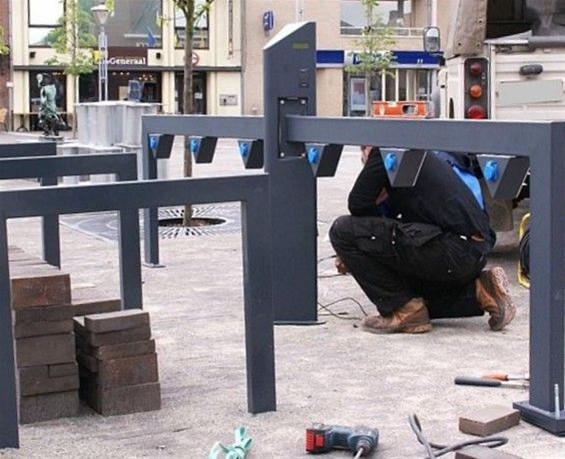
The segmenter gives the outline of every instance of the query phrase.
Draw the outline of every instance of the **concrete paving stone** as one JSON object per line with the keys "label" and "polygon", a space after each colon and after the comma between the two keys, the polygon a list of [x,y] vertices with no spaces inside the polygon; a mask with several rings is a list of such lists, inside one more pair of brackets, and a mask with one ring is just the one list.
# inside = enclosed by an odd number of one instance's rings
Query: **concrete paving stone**
{"label": "concrete paving stone", "polygon": [[14,327],[14,334],[17,339],[28,337],[41,336],[57,334],[72,333],[74,328],[72,319],[60,321],[45,321],[16,323]]}
{"label": "concrete paving stone", "polygon": [[70,275],[62,273],[47,272],[42,268],[27,266],[24,269],[11,271],[12,306],[15,310],[39,306],[45,306],[70,303],[71,298],[70,287]]}
{"label": "concrete paving stone", "polygon": [[16,347],[17,363],[19,368],[63,363],[67,363],[75,361],[75,339],[71,332],[66,334],[52,335],[24,338],[16,340]]}
{"label": "concrete paving stone", "polygon": [[149,319],[149,315],[146,311],[132,309],[134,310],[127,310],[89,315],[84,317],[85,328],[92,333],[103,333],[130,329],[144,326],[150,323]]}
{"label": "concrete paving stone", "polygon": [[120,415],[159,410],[161,409],[161,398],[160,385],[158,382],[106,389],[102,389],[91,383],[81,381],[81,397],[95,410],[102,415],[107,416]]}
{"label": "concrete paving stone", "polygon": [[[126,330],[122,330],[104,333],[92,333],[87,330],[84,325],[84,317],[75,317],[74,322],[74,329],[77,336],[77,340],[83,340],[88,346],[96,347],[147,340],[151,339],[151,329],[148,323],[142,326]],[[82,343],[80,345],[83,349],[84,347]]]}
{"label": "concrete paving stone", "polygon": [[41,422],[66,417],[73,417],[78,415],[79,411],[79,401],[78,390],[71,391],[37,395],[20,398],[19,412],[20,414],[19,420],[21,424],[27,424]]}
{"label": "concrete paving stone", "polygon": [[121,359],[101,361],[98,362],[98,372],[94,373],[82,366],[80,368],[81,379],[85,378],[92,379],[99,388],[103,389],[155,382],[159,382],[158,371],[157,354],[148,354],[139,356],[125,358]]}
{"label": "concrete paving stone", "polygon": [[59,304],[61,305],[46,306],[42,306],[17,310],[15,312],[15,323],[18,324],[33,322],[63,321],[68,320],[72,321],[73,317],[73,306],[70,304]]}
{"label": "concrete paving stone", "polygon": [[[41,394],[45,394],[59,392],[66,392],[78,389],[79,385],[78,368],[76,368],[75,373],[71,375],[60,376],[56,377],[51,377],[47,366],[31,367],[19,369],[19,384],[21,396],[29,396]],[[42,369],[39,372],[36,368]]]}
{"label": "concrete paving stone", "polygon": [[74,316],[80,316],[117,311],[121,310],[121,300],[119,297],[115,298],[108,298],[108,294],[105,293],[100,289],[96,287],[82,288],[77,288],[73,287],[72,292],[72,302],[74,309]]}
{"label": "concrete paving stone", "polygon": [[50,377],[55,377],[68,376],[78,374],[78,367],[77,362],[49,365],[48,369]]}
{"label": "concrete paving stone", "polygon": [[456,453],[455,459],[521,459],[520,457],[494,448],[490,448],[482,446],[471,446],[473,447],[466,448]]}
{"label": "concrete paving stone", "polygon": [[459,417],[459,430],[464,433],[485,437],[504,431],[519,424],[520,420],[520,411],[504,406],[489,406],[473,410]]}

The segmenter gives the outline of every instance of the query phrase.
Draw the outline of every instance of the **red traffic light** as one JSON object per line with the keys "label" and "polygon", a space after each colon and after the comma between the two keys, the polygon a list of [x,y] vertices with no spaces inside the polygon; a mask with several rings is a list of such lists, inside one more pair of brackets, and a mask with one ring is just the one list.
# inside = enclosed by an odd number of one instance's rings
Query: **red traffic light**
{"label": "red traffic light", "polygon": [[472,63],[469,67],[469,71],[471,75],[476,77],[480,76],[483,72],[484,68],[482,63],[477,61]]}
{"label": "red traffic light", "polygon": [[487,114],[485,108],[479,105],[472,105],[467,111],[467,118],[470,119],[485,119],[487,118]]}

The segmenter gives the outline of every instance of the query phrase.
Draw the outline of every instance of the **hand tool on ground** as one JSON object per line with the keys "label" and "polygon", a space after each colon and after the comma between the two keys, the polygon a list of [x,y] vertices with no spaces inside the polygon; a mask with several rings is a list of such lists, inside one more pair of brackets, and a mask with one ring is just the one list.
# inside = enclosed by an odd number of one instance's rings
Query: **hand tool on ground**
{"label": "hand tool on ground", "polygon": [[209,454],[208,459],[217,459],[221,457],[225,459],[245,459],[252,445],[252,440],[249,436],[245,428],[246,427],[238,427],[235,431],[234,435],[235,437],[235,442],[233,445],[225,446],[218,441],[213,447]]}
{"label": "hand tool on ground", "polygon": [[502,372],[495,372],[482,375],[481,378],[486,379],[493,379],[503,381],[512,381],[516,380],[517,381],[521,380],[525,381],[529,381],[529,373],[521,374],[510,374]]}
{"label": "hand tool on ground", "polygon": [[349,450],[356,455],[354,459],[368,456],[374,449],[378,442],[378,430],[369,428],[364,426],[350,427],[327,425],[316,423],[310,428],[306,430],[306,451],[310,453],[324,453],[336,449],[344,449]]}
{"label": "hand tool on ground", "polygon": [[529,383],[527,381],[523,382],[513,381],[503,381],[496,379],[488,379],[479,377],[459,376],[455,378],[455,385],[468,385],[477,386],[496,387],[519,388],[524,389],[529,387]]}

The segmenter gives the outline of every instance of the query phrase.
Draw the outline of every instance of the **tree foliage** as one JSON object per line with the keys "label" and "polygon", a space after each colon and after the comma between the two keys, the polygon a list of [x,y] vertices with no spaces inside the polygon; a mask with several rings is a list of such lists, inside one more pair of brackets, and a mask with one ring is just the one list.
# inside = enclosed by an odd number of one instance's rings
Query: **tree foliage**
{"label": "tree foliage", "polygon": [[91,0],[65,0],[65,12],[58,22],[58,27],[52,30],[47,37],[47,42],[55,51],[55,56],[47,60],[47,64],[61,66],[66,74],[76,76],[93,72],[96,67],[94,55],[92,49],[96,44],[96,38],[93,32],[95,25],[90,10]]}
{"label": "tree foliage", "polygon": [[4,28],[0,26],[0,56],[8,55],[10,52],[10,48],[8,43],[6,43],[5,30]]}
{"label": "tree foliage", "polygon": [[355,63],[345,67],[346,72],[356,75],[363,75],[365,78],[366,104],[366,115],[370,116],[371,112],[370,89],[376,78],[380,78],[387,71],[394,59],[394,55],[390,49],[395,43],[393,36],[393,30],[385,24],[381,15],[376,11],[379,4],[379,0],[360,0],[363,6],[365,21],[365,26],[362,31],[361,37],[355,43],[357,51],[350,53],[354,55]]}

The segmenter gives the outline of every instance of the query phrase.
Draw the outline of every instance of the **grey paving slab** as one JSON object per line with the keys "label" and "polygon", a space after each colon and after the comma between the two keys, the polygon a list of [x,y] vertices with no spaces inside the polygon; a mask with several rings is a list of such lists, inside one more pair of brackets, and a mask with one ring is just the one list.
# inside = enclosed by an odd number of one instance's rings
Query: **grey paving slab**
{"label": "grey paving slab", "polygon": [[[309,327],[279,327],[275,328],[278,412],[252,416],[246,410],[241,237],[237,234],[161,240],[163,269],[143,269],[145,307],[151,314],[152,331],[157,347],[162,398],[162,411],[104,418],[82,406],[80,417],[21,427],[21,450],[0,452],[5,458],[84,457],[159,457],[204,458],[215,441],[231,442],[236,426],[247,426],[254,442],[250,459],[285,459],[304,458],[304,431],[313,421],[346,425],[366,424],[378,428],[382,437],[375,457],[388,459],[424,457],[424,453],[407,424],[408,414],[417,413],[430,440],[448,443],[470,438],[458,432],[458,415],[485,405],[506,405],[528,398],[526,390],[498,389],[454,386],[453,379],[458,374],[479,374],[489,371],[525,372],[528,367],[528,292],[516,283],[516,250],[491,257],[491,263],[504,265],[512,279],[511,289],[518,306],[518,317],[503,333],[489,332],[486,318],[436,321],[432,333],[420,336],[377,336],[360,331],[357,320],[343,320],[320,312],[321,325]],[[73,284],[95,284],[110,295],[119,293],[117,244],[92,237],[67,227],[62,228],[62,267],[71,273]],[[346,196],[361,165],[356,149],[347,148],[334,179],[319,179],[319,258],[333,254],[326,235],[332,220],[346,210]],[[523,423],[505,433],[511,441],[503,450],[525,458],[557,459],[565,456],[565,440]],[[369,313],[376,312],[350,276],[324,277],[334,273],[331,260],[320,262],[319,301],[325,304],[346,297],[356,298]],[[196,176],[245,174],[234,142],[220,142],[214,165],[195,167]],[[29,219],[9,222],[10,242],[34,254],[40,254],[39,220]],[[349,300],[330,308],[344,319],[362,317],[359,307]],[[171,177],[180,177],[182,161],[177,141],[171,162]],[[30,186],[30,182],[0,183],[0,188]],[[320,457],[343,458],[352,456],[344,452],[335,452]]]}

